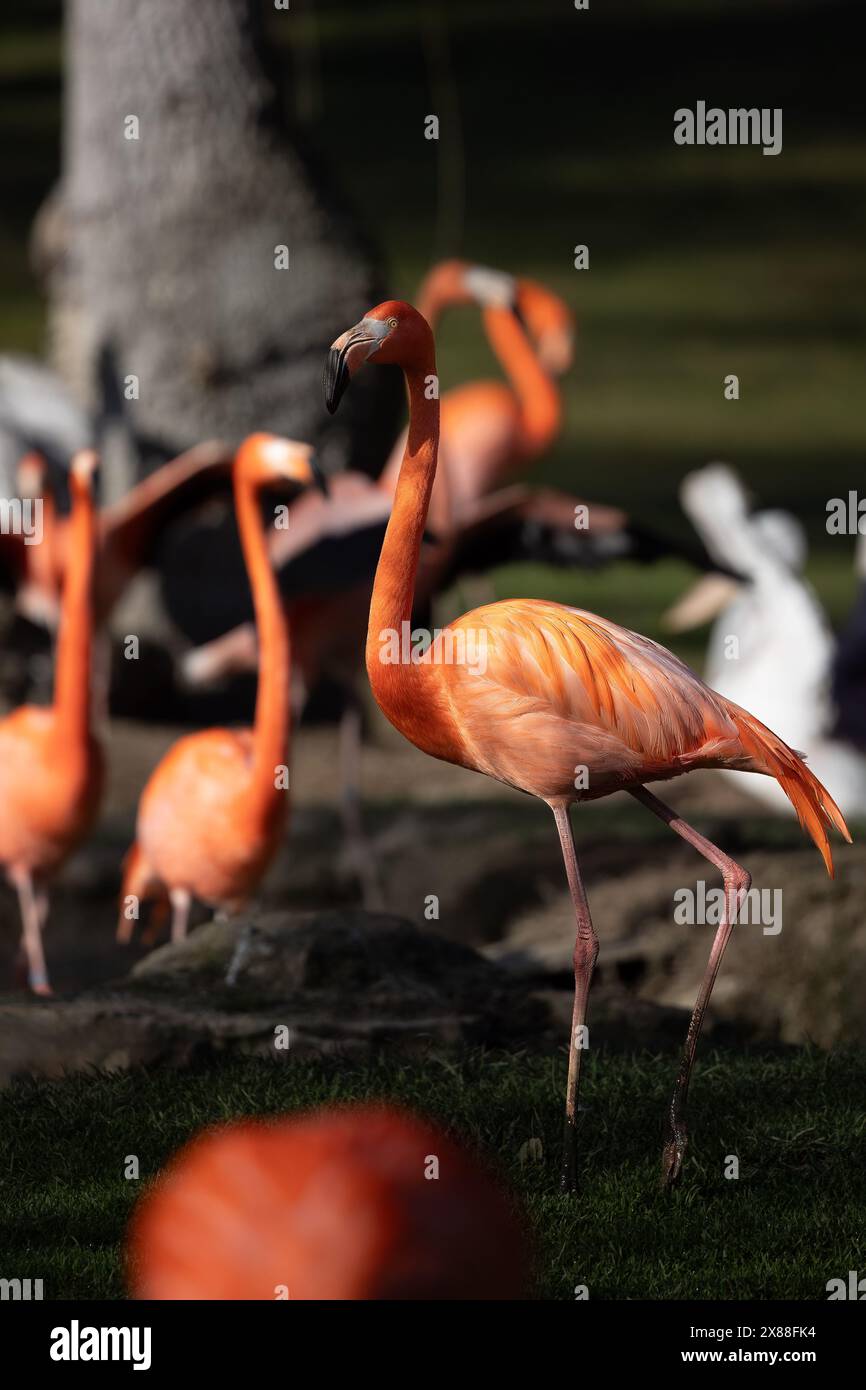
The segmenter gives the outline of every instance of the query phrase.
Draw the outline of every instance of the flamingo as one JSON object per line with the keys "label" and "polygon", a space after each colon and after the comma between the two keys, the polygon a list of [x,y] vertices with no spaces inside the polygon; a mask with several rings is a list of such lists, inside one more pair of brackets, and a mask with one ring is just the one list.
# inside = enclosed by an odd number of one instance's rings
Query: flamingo
{"label": "flamingo", "polygon": [[432,1124],[396,1108],[369,1104],[337,1107],[271,1121],[243,1120],[197,1136],[171,1162],[134,1211],[127,1242],[128,1266],[134,1297],[160,1300],[246,1300],[497,1299],[520,1298],[525,1292],[527,1253],[524,1232],[507,1199],[479,1161]]}
{"label": "flamingo", "polygon": [[[856,733],[854,710],[862,716],[862,691],[850,702],[833,700],[833,666],[854,669],[850,639],[837,643],[821,604],[802,573],[807,559],[807,537],[795,517],[782,511],[749,512],[745,489],[735,473],[725,464],[715,463],[687,475],[681,487],[681,503],[708,548],[750,581],[743,585],[719,576],[706,576],[670,610],[666,620],[673,630],[684,631],[717,615],[710,637],[705,666],[706,681],[724,696],[747,705],[805,755],[815,775],[832,786],[844,816],[866,817],[866,755],[845,732]],[[775,781],[747,779],[748,793],[777,810],[790,811],[790,803]]]}
{"label": "flamingo", "polygon": [[[577,859],[569,806],[625,789],[721,871],[725,886],[725,908],[691,1020],[682,1061],[667,1117],[662,1162],[663,1182],[669,1187],[680,1178],[688,1139],[686,1101],[702,1020],[741,899],[751,883],[747,872],[647,789],[647,783],[669,779],[697,768],[738,768],[777,778],[833,875],[827,828],[834,824],[850,843],[848,829],[834,801],[797,755],[755,717],[714,692],[662,646],[588,612],[552,602],[516,599],[486,605],[461,617],[436,634],[422,660],[394,659],[394,640],[411,622],[420,545],[437,465],[440,406],[428,383],[437,376],[434,337],[426,321],[410,304],[386,300],[333,342],[323,372],[326,406],[333,413],[351,378],[368,362],[399,365],[403,370],[409,397],[410,424],[394,502],[374,582],[365,658],[373,695],[385,716],[415,747],[442,760],[475,770],[545,801],[554,815],[575,912],[574,1001],[566,1098],[563,1189],[576,1190],[576,1120],[587,997],[599,948]],[[461,651],[484,659],[462,660]]]}
{"label": "flamingo", "polygon": [[239,910],[263,876],[283,834],[288,808],[285,774],[288,759],[290,659],[288,629],[269,558],[259,504],[261,490],[290,482],[299,486],[322,481],[309,446],[263,433],[246,438],[236,454],[233,471],[235,503],[242,545],[254,602],[260,642],[259,684],[253,730],[208,729],[178,740],[157,766],[141,794],[135,840],[125,863],[118,940],[130,940],[139,899],[156,896],[161,910],[169,899],[172,914],[171,935],[174,942],[185,938],[193,897],[226,910]]}
{"label": "flamingo", "polygon": [[69,529],[69,559],[64,578],[52,706],[48,708],[24,705],[0,721],[0,861],[18,896],[22,922],[22,945],[30,988],[38,995],[51,995],[41,933],[48,915],[48,886],[53,876],[88,833],[98,812],[103,778],[102,752],[92,730],[90,687],[93,619],[92,600],[96,522],[91,479],[98,460],[92,450],[75,453],[70,472],[72,514]]}

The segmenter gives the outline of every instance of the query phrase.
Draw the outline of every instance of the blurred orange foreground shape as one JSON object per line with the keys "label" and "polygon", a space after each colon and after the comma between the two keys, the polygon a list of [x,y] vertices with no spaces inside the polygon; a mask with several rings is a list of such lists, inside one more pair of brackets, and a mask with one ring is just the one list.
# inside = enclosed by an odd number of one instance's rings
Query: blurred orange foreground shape
{"label": "blurred orange foreground shape", "polygon": [[139,1299],[206,1300],[510,1299],[524,1295],[526,1252],[522,1227],[509,1202],[477,1160],[436,1129],[410,1114],[381,1107],[362,1106],[331,1109],[275,1122],[245,1121],[200,1135],[178,1153],[137,1207],[129,1231],[128,1273],[133,1295]]}

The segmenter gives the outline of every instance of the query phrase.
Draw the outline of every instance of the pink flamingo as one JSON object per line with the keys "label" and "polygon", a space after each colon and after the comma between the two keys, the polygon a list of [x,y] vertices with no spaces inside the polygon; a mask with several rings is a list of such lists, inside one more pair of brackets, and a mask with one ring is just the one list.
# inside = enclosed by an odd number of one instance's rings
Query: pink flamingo
{"label": "pink flamingo", "polygon": [[[696,849],[723,874],[726,903],[688,1031],[683,1059],[668,1113],[662,1176],[668,1186],[679,1179],[687,1143],[686,1102],[701,1024],[741,898],[751,882],[746,871],[646,788],[648,783],[669,779],[699,768],[732,768],[776,777],[833,874],[827,827],[834,825],[850,841],[844,819],[833,800],[794,751],[753,716],[714,692],[662,646],[593,614],[556,603],[519,599],[490,604],[462,616],[437,635],[423,661],[393,661],[393,636],[412,620],[420,547],[438,461],[440,404],[427,385],[436,372],[434,337],[425,319],[406,302],[385,301],[334,342],[325,366],[326,405],[334,412],[350,379],[369,361],[402,367],[409,395],[410,425],[391,514],[374,583],[365,657],[373,694],[386,717],[414,745],[434,757],[472,769],[542,799],[554,814],[575,912],[574,1003],[566,1099],[565,1189],[573,1191],[576,1181],[575,1135],[582,1046],[588,994],[599,947],[581,877],[569,815],[569,806],[626,790]],[[459,656],[470,647],[485,654],[483,670]]]}

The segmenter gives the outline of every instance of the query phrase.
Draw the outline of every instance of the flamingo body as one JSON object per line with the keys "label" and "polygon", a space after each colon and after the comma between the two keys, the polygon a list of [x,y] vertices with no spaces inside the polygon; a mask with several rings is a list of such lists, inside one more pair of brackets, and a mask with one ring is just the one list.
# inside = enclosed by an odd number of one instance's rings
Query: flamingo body
{"label": "flamingo body", "polygon": [[277,847],[288,815],[288,790],[280,775],[288,763],[290,654],[287,624],[268,554],[258,494],[265,488],[288,482],[307,484],[316,479],[311,447],[265,434],[250,436],[239,448],[233,467],[235,505],[260,638],[261,657],[254,729],[238,731],[211,729],[183,738],[170,749],[150,778],[140,799],[136,839],[125,864],[119,939],[126,942],[131,935],[136,914],[129,915],[130,898],[169,897],[173,908],[172,938],[184,938],[192,898],[234,911],[240,908],[261,879]]}
{"label": "flamingo body", "polygon": [[272,798],[262,816],[251,824],[246,805],[254,788],[253,738],[250,730],[209,729],[178,740],[154,772],[141,795],[137,825],[137,843],[154,879],[185,891],[208,905],[234,906],[243,903],[258,884],[275,853],[288,820],[288,799],[284,792]]}
{"label": "flamingo body", "polygon": [[[780,777],[832,871],[825,824],[845,825],[834,804],[798,757],[756,719],[705,685],[690,669],[660,644],[588,612],[547,601],[522,599],[498,602],[467,613],[434,638],[427,661],[415,667],[424,690],[422,704],[405,669],[367,658],[375,699],[394,726],[424,752],[483,773],[551,803],[593,800],[634,785],[670,779],[697,768],[736,768]],[[587,770],[586,786],[575,776],[581,768]],[[448,653],[470,654],[455,662]]]}
{"label": "flamingo body", "polygon": [[56,871],[87,836],[96,818],[104,779],[103,759],[99,743],[89,734],[83,746],[70,747],[59,728],[54,709],[38,706],[21,706],[0,722],[0,858],[9,872],[48,875]]}

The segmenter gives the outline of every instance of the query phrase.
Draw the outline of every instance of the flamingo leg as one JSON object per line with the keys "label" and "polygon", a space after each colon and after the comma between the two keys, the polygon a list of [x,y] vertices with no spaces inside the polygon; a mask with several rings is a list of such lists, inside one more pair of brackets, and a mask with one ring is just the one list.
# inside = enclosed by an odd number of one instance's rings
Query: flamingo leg
{"label": "flamingo leg", "polygon": [[171,943],[181,942],[186,938],[192,899],[191,894],[185,889],[172,889],[169,895],[172,909],[171,930]]}
{"label": "flamingo leg", "polygon": [[27,982],[34,993],[43,996],[50,996],[52,992],[47,971],[42,940],[42,929],[47,918],[48,900],[46,892],[35,887],[33,878],[30,873],[23,871],[15,875],[14,882],[18,896],[22,922],[22,935],[21,944],[26,962]]}
{"label": "flamingo leg", "polygon": [[668,1189],[680,1179],[688,1139],[686,1112],[689,1085],[704,1015],[727,944],[734,926],[740,901],[751,885],[751,877],[748,872],[692,827],[644,787],[631,789],[633,795],[681,837],[689,843],[722,873],[724,885],[724,907],[689,1025],[684,1051],[665,1125],[665,1139],[662,1157],[662,1181]]}
{"label": "flamingo leg", "polygon": [[369,910],[378,911],[385,909],[385,901],[375,853],[364,831],[360,793],[362,737],[362,709],[355,689],[347,689],[346,701],[341,718],[339,734],[341,778],[341,816],[348,860],[360,880],[364,906]]}
{"label": "flamingo leg", "polygon": [[563,1192],[575,1192],[577,1187],[576,1164],[576,1131],[581,1061],[583,1046],[582,1032],[585,1020],[590,985],[598,953],[599,945],[593,926],[578,864],[568,807],[564,804],[553,804],[552,808],[556,823],[575,913],[576,933],[573,959],[575,984],[572,1026],[570,1038],[564,1137],[564,1157],[561,1184]]}

